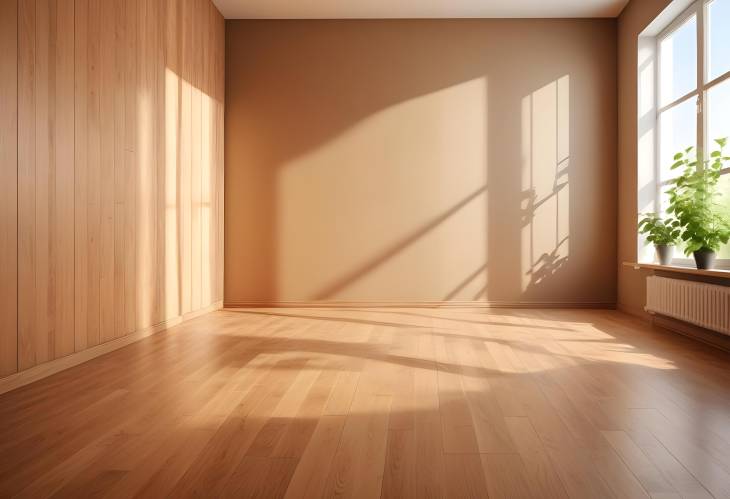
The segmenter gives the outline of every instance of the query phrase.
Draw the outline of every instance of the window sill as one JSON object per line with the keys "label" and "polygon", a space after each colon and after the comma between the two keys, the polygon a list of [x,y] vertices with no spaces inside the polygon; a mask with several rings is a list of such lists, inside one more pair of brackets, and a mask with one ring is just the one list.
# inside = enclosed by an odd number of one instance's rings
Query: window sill
{"label": "window sill", "polygon": [[674,273],[686,274],[712,277],[730,280],[730,270],[722,270],[718,269],[708,270],[702,270],[692,267],[688,267],[672,265],[664,265],[645,263],[640,263],[624,262],[623,266],[631,267],[637,270],[642,269]]}

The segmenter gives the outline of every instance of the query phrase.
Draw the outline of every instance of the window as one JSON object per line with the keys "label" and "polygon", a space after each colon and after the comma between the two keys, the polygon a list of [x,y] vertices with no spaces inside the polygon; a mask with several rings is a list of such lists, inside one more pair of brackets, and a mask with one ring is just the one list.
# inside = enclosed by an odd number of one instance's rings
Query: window
{"label": "window", "polygon": [[[730,136],[730,0],[698,0],[656,37],[657,64],[656,69],[656,134],[655,175],[657,191],[655,199],[661,212],[667,208],[667,201],[664,193],[672,179],[681,172],[670,170],[675,153],[691,145],[709,152],[715,146],[714,139]],[[721,201],[730,216],[730,168],[725,168],[719,185],[723,196]],[[719,258],[730,260],[730,244],[720,250]],[[678,264],[683,259],[677,258]]]}

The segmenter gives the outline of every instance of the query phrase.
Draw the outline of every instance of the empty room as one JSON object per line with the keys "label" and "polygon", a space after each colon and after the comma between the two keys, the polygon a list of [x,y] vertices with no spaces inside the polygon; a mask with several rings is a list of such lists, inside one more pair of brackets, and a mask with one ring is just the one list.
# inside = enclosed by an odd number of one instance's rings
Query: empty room
{"label": "empty room", "polygon": [[0,0],[0,498],[403,498],[730,499],[730,0]]}

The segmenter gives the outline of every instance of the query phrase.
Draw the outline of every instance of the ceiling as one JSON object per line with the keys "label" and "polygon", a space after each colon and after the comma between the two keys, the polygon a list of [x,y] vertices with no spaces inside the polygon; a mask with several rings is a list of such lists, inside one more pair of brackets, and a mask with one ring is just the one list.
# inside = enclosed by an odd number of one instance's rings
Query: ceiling
{"label": "ceiling", "polygon": [[618,15],[629,0],[213,0],[224,17],[231,19],[244,18],[259,19],[340,19],[375,18],[379,19],[396,18],[566,18],[589,17],[614,17]]}

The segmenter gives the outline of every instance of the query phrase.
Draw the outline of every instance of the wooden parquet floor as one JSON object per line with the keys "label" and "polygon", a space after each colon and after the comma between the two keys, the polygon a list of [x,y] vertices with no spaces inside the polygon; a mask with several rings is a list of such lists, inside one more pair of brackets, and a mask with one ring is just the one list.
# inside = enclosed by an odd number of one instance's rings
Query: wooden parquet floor
{"label": "wooden parquet floor", "polygon": [[577,310],[383,309],[245,309],[211,313],[69,370],[0,396],[0,497],[204,497],[523,498],[730,498],[730,355],[611,311]]}

